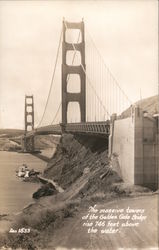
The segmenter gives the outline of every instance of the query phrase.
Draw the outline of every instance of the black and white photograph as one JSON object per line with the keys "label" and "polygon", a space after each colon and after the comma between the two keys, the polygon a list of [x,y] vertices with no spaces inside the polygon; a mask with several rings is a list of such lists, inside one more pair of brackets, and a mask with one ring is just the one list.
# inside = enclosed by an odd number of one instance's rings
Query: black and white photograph
{"label": "black and white photograph", "polygon": [[158,0],[0,0],[0,249],[5,250],[139,250],[159,250],[159,125],[158,42]]}

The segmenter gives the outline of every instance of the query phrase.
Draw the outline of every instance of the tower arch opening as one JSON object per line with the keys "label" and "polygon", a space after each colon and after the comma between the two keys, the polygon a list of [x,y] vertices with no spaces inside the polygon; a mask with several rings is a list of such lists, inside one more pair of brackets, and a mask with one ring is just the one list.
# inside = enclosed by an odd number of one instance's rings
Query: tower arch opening
{"label": "tower arch opening", "polygon": [[32,115],[27,115],[27,122],[33,122],[33,119]]}
{"label": "tower arch opening", "polygon": [[75,44],[76,43],[80,43],[82,42],[82,38],[80,29],[72,29],[68,28],[66,31],[65,38],[67,43],[71,43]]}
{"label": "tower arch opening", "polygon": [[79,51],[69,50],[68,50],[66,54],[66,64],[70,66],[73,66],[71,65],[75,66],[79,66],[81,63],[81,53]]}
{"label": "tower arch opening", "polygon": [[67,123],[77,123],[81,121],[81,113],[80,106],[78,102],[70,102],[68,103],[67,112]]}
{"label": "tower arch opening", "polygon": [[78,74],[68,74],[67,77],[67,92],[70,93],[80,93],[81,91],[81,84],[80,75]]}

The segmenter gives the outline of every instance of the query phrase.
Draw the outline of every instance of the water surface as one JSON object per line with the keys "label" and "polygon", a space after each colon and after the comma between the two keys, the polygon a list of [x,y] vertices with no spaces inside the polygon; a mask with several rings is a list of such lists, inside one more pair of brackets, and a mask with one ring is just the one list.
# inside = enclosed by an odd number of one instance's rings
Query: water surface
{"label": "water surface", "polygon": [[21,165],[25,163],[27,164],[29,168],[33,168],[38,171],[43,171],[45,168],[47,163],[30,154],[25,154],[14,152],[12,152],[0,151],[0,214],[11,213],[20,211],[22,209],[30,203],[34,201],[32,198],[32,193],[36,191],[40,184],[36,183],[23,182],[20,178],[16,177],[16,172],[15,172],[19,167]]}

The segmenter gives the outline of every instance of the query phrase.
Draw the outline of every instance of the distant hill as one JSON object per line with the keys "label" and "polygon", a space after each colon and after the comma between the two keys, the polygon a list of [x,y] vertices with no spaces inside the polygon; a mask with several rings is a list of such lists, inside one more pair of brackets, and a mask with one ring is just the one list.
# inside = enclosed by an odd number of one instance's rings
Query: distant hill
{"label": "distant hill", "polygon": [[0,129],[0,136],[3,137],[1,136],[6,137],[14,137],[22,135],[24,132],[24,130],[16,129]]}
{"label": "distant hill", "polygon": [[[0,151],[16,151],[21,149],[21,135],[25,134],[23,130],[13,129],[0,129]],[[35,148],[38,149],[44,149],[51,148],[58,144],[60,140],[60,138],[59,136],[47,135],[37,135],[39,136],[35,136]]]}
{"label": "distant hill", "polygon": [[[143,111],[147,111],[149,114],[153,115],[157,113],[159,113],[159,96],[157,95],[155,96],[154,96],[147,98],[141,100],[136,102],[135,104],[134,102],[134,105],[138,105]],[[121,118],[125,118],[130,116],[131,114],[131,107],[128,108],[128,109],[124,111],[121,115]]]}
{"label": "distant hill", "polygon": [[39,136],[35,136],[35,148],[42,149],[51,148],[55,145],[59,144],[60,138],[60,136],[48,135],[37,135]]}

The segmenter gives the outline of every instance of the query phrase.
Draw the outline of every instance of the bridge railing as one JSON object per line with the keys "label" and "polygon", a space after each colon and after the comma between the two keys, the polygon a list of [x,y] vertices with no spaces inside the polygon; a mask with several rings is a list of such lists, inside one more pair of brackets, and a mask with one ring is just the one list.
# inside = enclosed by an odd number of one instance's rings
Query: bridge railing
{"label": "bridge railing", "polygon": [[56,124],[58,125],[50,125],[42,127],[35,129],[35,135],[38,134],[36,135],[40,134],[38,135],[52,134],[61,135],[62,133],[61,127],[60,124]]}
{"label": "bridge railing", "polygon": [[107,137],[110,133],[110,125],[109,121],[105,121],[107,122],[95,122],[79,123],[70,123],[65,126],[65,132],[70,133],[80,133],[102,135],[107,135]]}
{"label": "bridge railing", "polygon": [[104,121],[106,122],[96,122],[78,123],[73,123],[61,124],[44,126],[33,130],[33,131],[27,133],[26,137],[29,137],[27,138],[37,135],[50,135],[48,134],[60,135],[63,133],[74,133],[82,134],[95,135],[99,136],[102,135],[109,136],[110,132],[110,122],[108,121]]}

